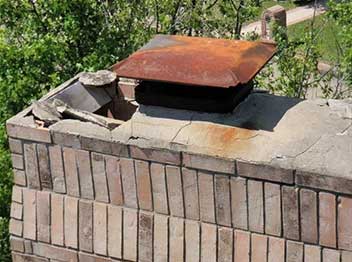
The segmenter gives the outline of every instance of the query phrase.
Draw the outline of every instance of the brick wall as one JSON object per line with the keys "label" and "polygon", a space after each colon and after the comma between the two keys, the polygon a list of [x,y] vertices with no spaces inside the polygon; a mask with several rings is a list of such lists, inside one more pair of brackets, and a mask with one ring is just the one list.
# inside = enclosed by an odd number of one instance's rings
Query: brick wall
{"label": "brick wall", "polygon": [[352,204],[352,189],[351,180],[250,163],[241,161],[154,148],[143,148],[132,145],[114,143],[82,134],[78,136],[60,131],[26,125],[23,121],[28,110],[8,121],[7,125],[14,172],[14,183],[11,210],[10,233],[14,262],[100,261],[216,261],[255,262],[348,262],[352,261],[352,230],[351,226]]}

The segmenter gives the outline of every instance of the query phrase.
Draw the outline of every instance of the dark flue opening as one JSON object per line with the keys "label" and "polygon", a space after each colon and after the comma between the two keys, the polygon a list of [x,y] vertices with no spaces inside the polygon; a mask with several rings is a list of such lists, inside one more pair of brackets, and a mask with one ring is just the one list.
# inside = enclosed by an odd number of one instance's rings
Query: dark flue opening
{"label": "dark flue opening", "polygon": [[206,112],[212,112],[223,113],[232,112],[235,107],[250,93],[253,88],[253,81],[243,85],[237,85],[236,87],[224,88],[201,86],[180,85],[171,83],[150,81],[142,81],[135,87],[135,95],[136,101],[140,104],[158,106],[181,109]]}

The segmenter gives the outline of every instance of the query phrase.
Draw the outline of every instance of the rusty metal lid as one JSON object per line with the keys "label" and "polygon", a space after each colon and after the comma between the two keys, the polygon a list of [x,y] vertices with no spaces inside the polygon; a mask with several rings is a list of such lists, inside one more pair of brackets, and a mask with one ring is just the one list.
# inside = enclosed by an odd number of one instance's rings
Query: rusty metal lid
{"label": "rusty metal lid", "polygon": [[139,50],[124,60],[114,65],[113,69],[119,77],[125,77],[134,79],[167,82],[185,85],[204,86],[226,88],[232,87],[242,84],[248,83],[274,55],[277,47],[272,43],[244,41],[194,37],[160,35],[156,35],[152,40]]}

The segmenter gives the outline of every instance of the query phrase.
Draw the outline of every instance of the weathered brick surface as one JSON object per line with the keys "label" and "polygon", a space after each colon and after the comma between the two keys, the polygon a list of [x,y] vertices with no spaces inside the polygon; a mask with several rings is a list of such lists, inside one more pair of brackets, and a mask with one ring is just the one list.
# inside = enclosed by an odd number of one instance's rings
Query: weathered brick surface
{"label": "weathered brick surface", "polygon": [[137,261],[138,233],[138,216],[137,211],[128,209],[125,209],[123,213],[123,259],[134,261]]}
{"label": "weathered brick surface", "polygon": [[286,244],[286,262],[303,262],[303,244],[299,242],[289,241],[287,241]]}
{"label": "weathered brick surface", "polygon": [[152,163],[150,168],[151,172],[152,189],[153,193],[154,209],[156,212],[164,214],[168,214],[169,212],[168,200],[167,196],[166,185],[166,179],[165,168],[164,166],[160,164]]}
{"label": "weathered brick surface", "polygon": [[122,258],[122,208],[110,205],[108,207],[108,252],[109,256],[116,258]]}
{"label": "weathered brick surface", "polygon": [[248,215],[247,188],[247,184],[246,179],[241,178],[237,177],[231,177],[231,194],[232,216],[232,223],[234,228],[238,228],[240,229],[247,230],[248,228]]}
{"label": "weathered brick surface", "polygon": [[[39,142],[50,143],[51,143],[51,137],[48,129],[47,128],[43,128],[26,126],[11,121],[6,123],[6,127],[8,136],[16,138],[21,139]],[[18,121],[22,121],[22,118],[21,120]]]}
{"label": "weathered brick surface", "polygon": [[39,167],[39,173],[41,185],[42,188],[45,189],[51,190],[53,188],[52,184],[52,180],[50,171],[49,160],[49,154],[47,146],[43,144],[38,144],[36,148],[37,150],[37,155]]}
{"label": "weathered brick surface", "polygon": [[189,219],[199,220],[199,209],[198,184],[197,171],[185,168],[184,168],[182,169],[183,187],[184,194],[185,212],[185,217]]}
{"label": "weathered brick surface", "polygon": [[231,226],[231,214],[230,193],[230,180],[228,176],[226,175],[215,175],[215,196],[216,216],[216,220],[219,225]]}
{"label": "weathered brick surface", "polygon": [[335,195],[329,193],[321,192],[319,194],[319,221],[320,245],[331,247],[336,247],[336,199]]}
{"label": "weathered brick surface", "polygon": [[150,214],[145,213],[141,212],[139,215],[139,225],[138,230],[139,228],[138,237],[138,261],[148,261],[152,262],[153,260],[153,224],[154,224],[153,220],[153,216]]}
{"label": "weathered brick surface", "polygon": [[13,218],[20,220],[24,219],[23,218],[23,205],[15,202],[12,202],[11,207],[10,217]]}
{"label": "weathered brick surface", "polygon": [[63,146],[68,147],[79,149],[81,148],[81,143],[78,135],[77,134],[61,132],[57,130],[53,131],[53,129],[51,132],[53,141],[55,144]]}
{"label": "weathered brick surface", "polygon": [[218,256],[217,261],[222,262],[232,262],[233,260],[233,236],[234,234],[232,229],[228,228],[221,228],[219,229],[218,230]]}
{"label": "weathered brick surface", "polygon": [[268,246],[268,262],[285,262],[285,240],[280,238],[269,237]]}
{"label": "weathered brick surface", "polygon": [[38,161],[36,151],[36,144],[24,144],[24,148],[25,168],[26,175],[28,182],[28,186],[29,188],[40,189],[39,170],[38,165]]}
{"label": "weathered brick surface", "polygon": [[55,259],[61,261],[74,262],[78,261],[77,254],[76,252],[68,249],[66,249],[55,247],[50,245],[37,242],[33,242],[33,253],[36,255],[49,258],[51,259]]}
{"label": "weathered brick surface", "polygon": [[25,253],[29,254],[33,254],[32,241],[28,240],[24,240]]}
{"label": "weathered brick surface", "polygon": [[[48,259],[35,256],[23,254],[16,253],[12,253],[12,261],[15,262],[49,262],[49,260]],[[52,262],[51,260],[50,262]]]}
{"label": "weathered brick surface", "polygon": [[145,161],[138,161],[138,159],[135,163],[136,176],[137,188],[138,199],[139,207],[142,209],[152,211],[153,209],[153,201],[152,196],[151,181],[149,169],[149,163]]}
{"label": "weathered brick surface", "polygon": [[234,245],[234,261],[249,262],[250,260],[250,235],[248,232],[236,230],[234,232],[234,240],[235,238]]}
{"label": "weathered brick surface", "polygon": [[63,148],[63,152],[64,166],[65,174],[67,189],[67,194],[71,196],[78,197],[80,196],[79,181],[77,168],[75,158],[75,150],[71,148]]}
{"label": "weathered brick surface", "polygon": [[322,254],[323,258],[323,262],[340,262],[340,252],[336,250],[330,249],[325,249],[327,248],[323,249],[323,253]]}
{"label": "weathered brick surface", "polygon": [[283,221],[283,233],[284,237],[295,240],[298,240],[300,236],[299,235],[299,218],[298,197],[298,193],[296,189],[292,187],[284,186],[283,185],[282,189]]}
{"label": "weathered brick surface", "polygon": [[[93,181],[91,169],[91,165],[89,153],[88,151],[79,150],[75,150],[75,155],[77,163],[77,167],[79,179],[80,189],[80,193],[82,198],[90,199],[94,199]],[[97,193],[98,193],[99,189],[96,189]]]}
{"label": "weathered brick surface", "polygon": [[77,198],[69,197],[65,197],[65,201],[64,205],[65,209],[64,214],[64,226],[65,242],[65,246],[77,249],[78,247],[78,200]]}
{"label": "weathered brick surface", "polygon": [[168,191],[168,197],[170,206],[170,211],[171,215],[180,217],[184,217],[184,210],[183,189],[180,168],[173,166],[166,166],[167,187]]}
{"label": "weathered brick surface", "polygon": [[184,261],[184,220],[180,218],[174,217],[170,217],[169,222],[169,243],[170,247],[169,252],[169,261],[177,262],[180,261]]}
{"label": "weathered brick surface", "polygon": [[65,178],[63,162],[62,150],[60,146],[56,145],[58,146],[50,146],[49,148],[50,168],[54,192],[61,193],[66,193],[66,189]]}
{"label": "weathered brick surface", "polygon": [[122,186],[120,170],[119,165],[119,159],[114,157],[108,156],[105,157],[106,166],[106,170],[108,185],[110,198],[110,202],[113,204],[118,205],[122,205],[123,203],[123,199]]}
{"label": "weathered brick surface", "polygon": [[27,181],[25,172],[23,170],[19,170],[15,169],[13,171],[13,177],[14,177],[13,181],[15,185],[21,186],[25,186],[27,185]]}
{"label": "weathered brick surface", "polygon": [[292,184],[294,181],[293,171],[285,169],[273,167],[267,165],[255,164],[247,162],[238,161],[236,162],[237,166],[237,171],[239,176],[247,177],[251,178],[262,179],[268,181],[280,182],[283,183]]}
{"label": "weathered brick surface", "polygon": [[133,160],[129,159],[121,158],[120,161],[120,168],[122,180],[125,206],[133,208],[138,208],[136,187],[135,174]]}
{"label": "weathered brick surface", "polygon": [[188,261],[199,261],[200,257],[200,226],[198,222],[190,220],[185,220],[185,248],[186,246],[185,253],[185,260]]}
{"label": "weathered brick surface", "polygon": [[22,188],[17,186],[13,186],[12,191],[12,202],[23,203],[22,190]]}
{"label": "weathered brick surface", "polygon": [[[105,165],[104,156],[100,154],[96,153],[91,153],[92,162],[93,178],[94,182],[95,196],[95,200],[107,203],[109,202],[109,198],[107,182],[107,178],[105,170]],[[130,188],[126,188],[127,191]]]}
{"label": "weathered brick surface", "polygon": [[347,262],[352,261],[352,252],[346,251],[342,251],[341,254],[341,262]]}
{"label": "weathered brick surface", "polygon": [[23,191],[24,202],[23,207],[24,205],[23,228],[23,236],[28,239],[35,240],[36,240],[37,234],[36,213],[36,190],[27,189]]}
{"label": "weathered brick surface", "polygon": [[265,233],[270,235],[281,236],[282,229],[281,208],[281,192],[280,185],[271,183],[264,183],[265,201]]}
{"label": "weathered brick surface", "polygon": [[203,223],[201,226],[201,261],[212,262],[216,262],[217,258],[216,256],[217,252],[217,229],[216,225],[208,224]]}
{"label": "weathered brick surface", "polygon": [[203,170],[211,171],[215,172],[231,174],[235,174],[235,161],[231,161],[231,160],[213,157],[202,155],[191,154],[187,153],[183,153],[183,164],[187,167]]}
{"label": "weathered brick surface", "polygon": [[94,235],[93,234],[94,246],[94,251],[96,254],[103,255],[107,256],[107,208],[106,204],[95,202],[94,205],[93,219],[94,225],[93,229]]}
{"label": "weathered brick surface", "polygon": [[264,210],[263,187],[263,183],[258,181],[248,180],[248,198],[249,220],[249,230],[253,232],[264,233]]}
{"label": "weathered brick surface", "polygon": [[8,140],[9,144],[10,152],[16,154],[23,154],[23,148],[22,141],[18,139],[10,138]]}
{"label": "weathered brick surface", "polygon": [[199,195],[200,213],[200,217],[202,221],[215,223],[215,216],[214,183],[214,178],[212,174],[202,172],[198,172],[198,181]]}
{"label": "weathered brick surface", "polygon": [[24,169],[24,162],[23,155],[17,154],[11,154],[12,166],[14,168],[22,170]]}
{"label": "weathered brick surface", "polygon": [[155,262],[163,262],[168,261],[168,245],[169,233],[168,231],[169,227],[168,218],[167,216],[159,215],[155,215],[154,220],[154,241],[153,243],[154,247],[154,251],[153,249],[154,257],[153,258]]}
{"label": "weathered brick surface", "polygon": [[12,251],[23,252],[21,253],[25,252],[24,244],[24,240],[21,238],[16,237],[12,236],[10,236],[10,247]]}
{"label": "weathered brick surface", "polygon": [[345,250],[352,250],[352,243],[351,239],[352,233],[351,221],[352,213],[352,199],[350,198],[344,197],[340,197],[339,199],[338,212],[338,247]]}
{"label": "weathered brick surface", "polygon": [[80,200],[79,203],[79,246],[80,250],[86,251],[91,253],[93,250],[93,203],[85,200]]}
{"label": "weathered brick surface", "polygon": [[153,161],[165,164],[169,164],[180,165],[181,161],[181,157],[179,152],[176,152],[168,150],[153,149],[147,148],[142,148],[131,145],[130,147],[131,157],[138,159]]}
{"label": "weathered brick surface", "polygon": [[10,218],[9,226],[9,230],[10,234],[17,235],[15,236],[20,236],[20,238],[23,234],[23,222],[21,220],[11,219]]}
{"label": "weathered brick surface", "polygon": [[38,241],[49,243],[50,243],[50,226],[51,222],[50,211],[50,195],[52,195],[48,192],[42,191],[37,191],[37,201],[36,205],[37,211],[36,209],[37,215],[37,229]]}
{"label": "weathered brick surface", "polygon": [[304,261],[307,262],[321,262],[321,248],[318,246],[309,245],[305,245],[304,248]]}
{"label": "weathered brick surface", "polygon": [[315,192],[307,189],[302,189],[300,192],[300,206],[301,228],[301,240],[307,243],[312,243],[314,244],[318,242],[318,229],[317,206],[317,196]]}
{"label": "weathered brick surface", "polygon": [[51,237],[52,243],[56,245],[63,246],[64,244],[64,199],[63,195],[56,194],[52,194],[51,197]]}
{"label": "weathered brick surface", "polygon": [[267,247],[268,241],[268,240],[267,236],[264,235],[252,234],[251,239],[251,262],[267,262],[267,253],[268,245]]}

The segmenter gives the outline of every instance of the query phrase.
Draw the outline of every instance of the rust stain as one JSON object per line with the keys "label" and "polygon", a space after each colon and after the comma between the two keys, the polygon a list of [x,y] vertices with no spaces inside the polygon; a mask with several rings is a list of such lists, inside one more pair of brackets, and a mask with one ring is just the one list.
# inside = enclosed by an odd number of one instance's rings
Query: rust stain
{"label": "rust stain", "polygon": [[142,80],[147,80],[167,82],[186,85],[202,86],[226,88],[234,87],[240,84],[248,83],[274,55],[276,51],[276,47],[273,43],[256,42],[207,38],[179,36],[156,35],[149,43],[126,59],[121,62],[114,65],[113,69],[119,77],[124,77]]}

